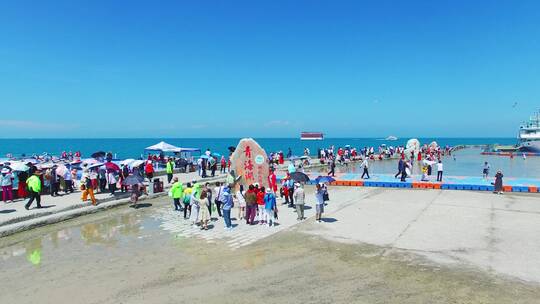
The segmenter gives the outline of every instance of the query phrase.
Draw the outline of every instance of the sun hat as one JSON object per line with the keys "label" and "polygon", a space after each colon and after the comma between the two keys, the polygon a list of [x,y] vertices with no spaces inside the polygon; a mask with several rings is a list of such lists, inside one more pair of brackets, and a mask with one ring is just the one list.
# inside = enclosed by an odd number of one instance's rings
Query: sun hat
{"label": "sun hat", "polygon": [[3,168],[1,171],[2,174],[8,173],[11,171],[7,168]]}

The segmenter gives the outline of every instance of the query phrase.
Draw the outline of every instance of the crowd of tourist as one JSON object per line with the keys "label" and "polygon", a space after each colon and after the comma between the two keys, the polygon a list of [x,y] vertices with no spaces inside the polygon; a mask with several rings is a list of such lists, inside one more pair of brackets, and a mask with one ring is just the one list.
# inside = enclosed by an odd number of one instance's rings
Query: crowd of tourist
{"label": "crowd of tourist", "polygon": [[[28,170],[12,170],[8,164],[1,168],[0,182],[3,202],[10,203],[17,199],[28,199],[27,209],[34,201],[40,209],[40,196],[45,193],[54,196],[68,195],[78,190],[82,193],[80,199],[84,202],[89,201],[94,205],[98,204],[94,194],[101,193],[109,193],[112,197],[118,192],[123,193],[130,192],[132,202],[136,203],[139,196],[148,191],[144,181],[152,182],[157,168],[162,167],[167,175],[167,184],[173,184],[171,189],[175,209],[184,212],[184,216],[204,229],[208,227],[208,218],[214,211],[229,223],[231,208],[235,201],[238,208],[237,219],[245,220],[247,224],[260,223],[273,224],[278,214],[277,204],[273,203],[276,199],[283,200],[285,205],[295,209],[299,219],[303,219],[303,190],[301,185],[287,176],[281,180],[281,186],[278,191],[274,169],[290,160],[289,171],[297,168],[295,162],[300,160],[298,168],[303,171],[303,167],[310,164],[311,152],[308,148],[304,149],[303,156],[294,156],[290,147],[285,154],[283,151],[269,153],[268,160],[271,170],[269,190],[257,185],[240,185],[233,190],[229,185],[219,185],[211,189],[208,184],[190,183],[179,186],[179,181],[174,176],[174,172],[186,172],[197,171],[200,178],[215,177],[217,173],[226,173],[231,171],[230,153],[228,156],[212,153],[208,148],[198,159],[174,156],[167,157],[162,153],[153,155],[149,154],[147,159],[117,165],[112,162],[112,154],[103,152],[96,156],[95,162],[85,163],[80,161],[80,152],[62,152],[61,157],[57,158],[46,154],[32,158],[38,161],[49,161],[51,165],[38,167],[31,162],[27,162]],[[359,161],[363,179],[370,179],[370,161],[389,158],[398,158],[396,178],[404,182],[412,175],[414,163],[419,163],[422,181],[430,181],[432,175],[436,175],[436,182],[442,182],[444,173],[443,156],[451,155],[452,149],[448,146],[443,148],[433,143],[407,153],[404,146],[387,146],[355,148],[350,146],[321,148],[316,151],[319,162],[328,166],[328,176],[335,176],[336,164],[346,165],[352,161]],[[325,201],[318,196],[327,193],[326,184],[316,185],[316,202]],[[490,167],[486,161],[483,168],[483,178],[488,179]],[[497,172],[495,185],[502,185],[502,172]],[[155,179],[155,184],[159,187],[160,181]],[[501,187],[497,187],[497,193],[502,192]],[[52,160],[64,160],[58,164]]]}
{"label": "crowd of tourist", "polygon": [[[306,200],[303,185],[287,177],[284,181],[280,192],[274,191],[275,187],[269,179],[270,187],[266,188],[257,184],[251,184],[246,187],[241,184],[235,185],[218,182],[213,186],[209,183],[194,182],[183,184],[177,178],[173,179],[174,183],[169,191],[169,195],[172,199],[174,211],[183,212],[183,218],[195,227],[199,227],[203,230],[208,230],[210,222],[219,218],[223,219],[225,229],[229,230],[233,228],[231,212],[236,205],[237,213],[236,218],[237,222],[243,222],[247,225],[266,225],[271,228],[279,219],[278,200],[283,200],[283,205],[292,208],[297,214],[297,220],[304,220],[304,207]],[[316,221],[321,222],[325,203],[328,199],[328,191],[325,185],[317,183],[314,200],[316,207]],[[216,215],[213,219],[212,214]]]}

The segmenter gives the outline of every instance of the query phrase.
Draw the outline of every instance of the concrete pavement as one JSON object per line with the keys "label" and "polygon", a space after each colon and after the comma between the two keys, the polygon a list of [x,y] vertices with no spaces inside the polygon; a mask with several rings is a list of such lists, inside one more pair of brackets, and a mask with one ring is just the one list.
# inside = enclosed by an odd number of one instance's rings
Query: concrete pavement
{"label": "concrete pavement", "polygon": [[[335,212],[328,212],[325,216],[337,219],[334,223],[304,227],[305,232],[344,242],[359,242],[382,246],[380,255],[390,255],[395,252],[408,252],[422,255],[435,262],[481,269],[496,274],[508,276],[531,282],[540,282],[540,198],[530,194],[506,194],[502,195],[465,191],[370,189],[351,189],[350,197],[359,197],[355,202],[342,202]],[[359,198],[364,193],[365,197]]]}

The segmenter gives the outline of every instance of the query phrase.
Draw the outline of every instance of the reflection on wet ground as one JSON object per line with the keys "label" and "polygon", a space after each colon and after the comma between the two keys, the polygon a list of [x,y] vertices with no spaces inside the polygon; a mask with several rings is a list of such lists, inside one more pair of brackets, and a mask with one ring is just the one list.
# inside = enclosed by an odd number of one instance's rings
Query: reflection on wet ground
{"label": "reflection on wet ground", "polygon": [[147,215],[153,211],[133,212],[126,210],[116,210],[111,214],[93,215],[72,221],[51,226],[50,228],[57,228],[49,232],[38,234],[40,230],[45,230],[45,227],[6,238],[0,239],[0,265],[8,262],[13,263],[24,259],[31,264],[36,265],[47,262],[47,256],[63,250],[63,247],[69,245],[89,246],[115,247],[123,242],[144,237],[144,233],[151,233],[159,230],[159,221]]}
{"label": "reflection on wet ground", "polygon": [[[534,156],[524,158],[518,155],[512,158],[508,157],[491,155],[481,155],[481,149],[472,148],[457,151],[451,156],[447,156],[443,158],[444,170],[446,176],[482,176],[483,164],[487,161],[491,167],[491,177],[495,174],[497,170],[501,170],[506,177],[517,177],[540,178],[540,157]],[[384,161],[372,161],[370,164],[370,174],[397,174],[397,168],[398,160],[386,160]],[[362,169],[359,163],[352,163],[347,166],[337,167],[335,172],[346,173],[362,173]],[[421,174],[419,165],[415,161],[413,169],[413,174]],[[317,168],[310,171],[325,173],[328,170],[325,168]],[[433,171],[436,174],[435,167]]]}

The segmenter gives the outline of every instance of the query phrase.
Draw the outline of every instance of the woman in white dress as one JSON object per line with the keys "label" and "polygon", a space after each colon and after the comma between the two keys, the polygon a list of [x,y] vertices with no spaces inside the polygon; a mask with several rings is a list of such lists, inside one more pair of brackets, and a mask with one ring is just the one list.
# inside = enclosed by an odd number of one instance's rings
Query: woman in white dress
{"label": "woman in white dress", "polygon": [[246,210],[246,203],[244,195],[244,188],[242,184],[241,186],[240,184],[239,189],[236,193],[236,198],[238,202],[239,206],[238,211],[238,219],[241,220],[245,218]]}

